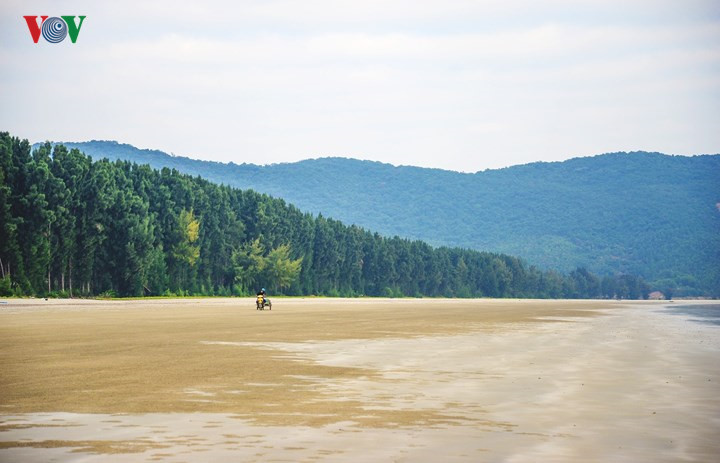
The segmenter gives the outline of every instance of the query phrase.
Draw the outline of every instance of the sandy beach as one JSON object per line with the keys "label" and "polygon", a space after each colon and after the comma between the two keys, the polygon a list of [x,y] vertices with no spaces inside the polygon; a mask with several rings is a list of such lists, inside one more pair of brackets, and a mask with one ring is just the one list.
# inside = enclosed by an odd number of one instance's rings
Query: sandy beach
{"label": "sandy beach", "polygon": [[717,461],[720,457],[720,327],[671,310],[675,304],[661,302],[389,299],[275,299],[272,311],[256,311],[251,298],[117,301],[10,299],[0,309],[0,461],[167,462],[245,461],[343,461],[472,462],[597,461],[634,462]]}

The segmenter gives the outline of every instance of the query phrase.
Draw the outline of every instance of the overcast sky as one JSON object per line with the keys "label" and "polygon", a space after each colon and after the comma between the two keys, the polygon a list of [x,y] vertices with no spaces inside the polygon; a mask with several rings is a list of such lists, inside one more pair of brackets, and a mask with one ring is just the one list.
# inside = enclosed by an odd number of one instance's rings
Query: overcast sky
{"label": "overcast sky", "polygon": [[[649,150],[675,154],[720,153],[720,1],[621,0],[491,1],[422,0],[206,1],[3,1],[0,5],[0,129],[31,141],[109,139],[199,159],[265,164],[328,156],[341,156],[470,172],[536,161],[551,161],[615,151]],[[33,42],[22,15],[86,15],[76,43]]]}

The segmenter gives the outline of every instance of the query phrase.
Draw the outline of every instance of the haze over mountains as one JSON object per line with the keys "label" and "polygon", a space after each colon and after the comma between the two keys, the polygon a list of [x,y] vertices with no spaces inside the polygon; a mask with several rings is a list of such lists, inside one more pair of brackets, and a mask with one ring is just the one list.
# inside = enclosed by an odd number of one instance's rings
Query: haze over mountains
{"label": "haze over mountains", "polygon": [[330,217],[384,234],[423,240],[434,245],[458,246],[517,255],[540,267],[568,271],[580,265],[600,274],[634,273],[644,277],[658,288],[672,291],[676,295],[720,295],[720,165],[720,155],[678,156],[642,152],[614,153],[550,163],[542,162],[469,174],[340,158],[326,158],[263,166],[251,164],[224,164],[173,156],[157,150],[143,150],[118,142],[93,141],[80,143],[62,142],[69,148],[77,148],[96,159],[125,160],[158,168],[167,167],[239,188],[248,188],[282,198],[305,211]]}

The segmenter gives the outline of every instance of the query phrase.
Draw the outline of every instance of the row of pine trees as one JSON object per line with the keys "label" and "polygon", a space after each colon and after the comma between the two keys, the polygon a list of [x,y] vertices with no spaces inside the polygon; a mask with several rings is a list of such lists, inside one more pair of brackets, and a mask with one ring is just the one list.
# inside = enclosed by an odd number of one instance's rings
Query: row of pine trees
{"label": "row of pine trees", "polygon": [[270,294],[352,296],[538,297],[543,298],[647,298],[648,286],[639,278],[629,275],[599,277],[579,268],[567,275],[529,267],[520,259],[505,255],[455,248],[434,248],[423,242],[386,237],[321,216],[311,216],[280,200],[253,192],[215,184],[168,169],[157,170],[126,162],[94,161],[79,151],[46,144],[33,151],[28,142],[0,132],[0,295],[127,296],[160,295],[247,295],[264,286]]}

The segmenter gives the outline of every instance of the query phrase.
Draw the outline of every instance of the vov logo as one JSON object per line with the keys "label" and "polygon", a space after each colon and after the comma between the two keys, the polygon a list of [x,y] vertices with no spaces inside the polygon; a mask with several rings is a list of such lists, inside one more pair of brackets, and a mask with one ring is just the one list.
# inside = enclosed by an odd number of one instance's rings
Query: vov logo
{"label": "vov logo", "polygon": [[79,33],[84,20],[87,16],[79,16],[79,23],[76,23],[76,16],[66,16],[56,17],[40,16],[41,20],[39,24],[36,16],[23,16],[27,23],[32,38],[34,43],[38,43],[41,32],[44,39],[48,42],[53,43],[57,43],[62,42],[68,34],[73,44],[76,42]]}

